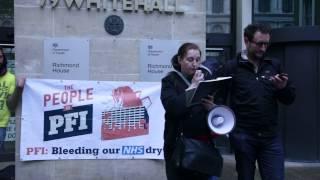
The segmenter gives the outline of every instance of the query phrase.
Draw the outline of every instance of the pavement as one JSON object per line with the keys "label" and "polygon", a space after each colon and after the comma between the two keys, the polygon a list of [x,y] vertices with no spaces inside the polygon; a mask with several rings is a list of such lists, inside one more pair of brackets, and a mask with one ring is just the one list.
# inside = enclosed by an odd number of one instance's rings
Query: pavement
{"label": "pavement", "polygon": [[[311,163],[291,162],[287,162],[289,161],[285,162],[285,179],[288,180],[320,180],[320,163]],[[237,178],[235,168],[235,164],[234,157],[231,153],[230,155],[223,155],[224,161],[224,166],[222,176],[219,180],[236,180]],[[14,161],[10,161],[12,162],[0,162],[0,170],[10,165],[14,165]],[[258,172],[256,170],[256,173],[255,180],[261,180],[261,179]]]}
{"label": "pavement", "polygon": [[[290,162],[286,161],[285,164],[285,179],[288,180],[320,180],[320,163],[312,163],[294,162]],[[237,179],[235,167],[235,163],[234,156],[232,155],[223,155],[224,159],[224,165],[222,177],[221,176],[220,180],[235,180]],[[256,169],[255,180],[261,180],[259,174]]]}

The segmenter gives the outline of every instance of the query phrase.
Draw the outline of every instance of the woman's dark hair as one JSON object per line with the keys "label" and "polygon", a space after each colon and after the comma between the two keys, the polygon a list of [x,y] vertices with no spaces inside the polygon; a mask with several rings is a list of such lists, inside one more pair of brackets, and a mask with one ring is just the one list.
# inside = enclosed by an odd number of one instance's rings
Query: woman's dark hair
{"label": "woman's dark hair", "polygon": [[3,58],[3,62],[0,67],[0,75],[4,75],[7,71],[7,60],[2,47],[0,45],[0,50],[2,54]]}
{"label": "woman's dark hair", "polygon": [[258,31],[264,34],[271,34],[271,27],[269,25],[265,24],[249,24],[244,30],[244,37],[247,37],[249,41],[252,41],[255,33]]}
{"label": "woman's dark hair", "polygon": [[172,65],[175,70],[180,71],[181,71],[181,69],[180,65],[178,61],[179,58],[184,58],[189,50],[192,49],[199,50],[200,54],[201,57],[201,51],[198,45],[197,45],[193,43],[185,43],[183,44],[182,44],[178,50],[177,54],[172,57],[171,62]]}

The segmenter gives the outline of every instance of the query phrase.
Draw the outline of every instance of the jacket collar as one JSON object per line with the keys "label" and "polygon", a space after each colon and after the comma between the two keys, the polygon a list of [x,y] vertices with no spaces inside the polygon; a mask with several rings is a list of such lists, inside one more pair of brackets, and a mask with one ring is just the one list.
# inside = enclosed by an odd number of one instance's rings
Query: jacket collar
{"label": "jacket collar", "polygon": [[182,73],[176,70],[172,71],[174,72],[184,81],[187,86],[190,86],[191,83],[190,82]]}

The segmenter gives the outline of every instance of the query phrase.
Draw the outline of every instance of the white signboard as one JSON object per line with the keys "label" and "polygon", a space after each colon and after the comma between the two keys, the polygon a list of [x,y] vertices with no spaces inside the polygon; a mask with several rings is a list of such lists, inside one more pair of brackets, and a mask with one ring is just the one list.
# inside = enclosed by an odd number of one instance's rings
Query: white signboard
{"label": "white signboard", "polygon": [[27,79],[24,89],[22,103],[20,158],[22,161],[35,160],[81,159],[163,159],[163,149],[164,110],[159,97],[161,85],[159,82],[122,82],[100,81],[58,80],[38,79]]}
{"label": "white signboard", "polygon": [[67,79],[88,80],[89,78],[89,39],[67,38],[49,38],[44,40],[44,77],[52,79]]}
{"label": "white signboard", "polygon": [[169,72],[173,70],[173,68],[171,64],[171,58],[176,54],[178,49],[180,45],[179,41],[171,40],[144,40],[140,42],[140,80],[143,81],[159,81]]}

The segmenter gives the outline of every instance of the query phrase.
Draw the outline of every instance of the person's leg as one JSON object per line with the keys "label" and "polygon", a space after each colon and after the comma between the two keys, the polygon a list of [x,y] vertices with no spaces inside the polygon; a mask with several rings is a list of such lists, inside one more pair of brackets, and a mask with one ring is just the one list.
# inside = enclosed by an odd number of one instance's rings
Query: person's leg
{"label": "person's leg", "polygon": [[6,134],[6,128],[4,127],[0,127],[0,152],[3,152],[4,150],[4,142]]}
{"label": "person's leg", "polygon": [[208,180],[209,176],[209,175],[204,174],[197,172],[185,169],[180,169],[179,174],[179,179],[182,180]]}
{"label": "person's leg", "polygon": [[208,180],[219,180],[219,177],[215,176],[211,176],[211,178],[210,176]]}
{"label": "person's leg", "polygon": [[174,163],[172,159],[171,160],[174,149],[172,146],[165,145],[164,148],[164,152],[165,164],[167,180],[208,180],[209,176],[210,175],[208,175],[193,171],[182,168],[177,168]]}
{"label": "person's leg", "polygon": [[275,137],[262,139],[261,142],[263,146],[258,156],[258,164],[260,173],[262,180],[284,180],[284,153],[282,141],[281,136],[277,136]]}
{"label": "person's leg", "polygon": [[174,164],[171,160],[171,159],[174,149],[172,146],[165,145],[163,149],[164,149],[164,153],[165,165],[167,180],[179,180],[178,171],[178,170],[174,165]]}
{"label": "person's leg", "polygon": [[245,133],[241,132],[233,132],[230,136],[230,141],[231,145],[234,150],[236,163],[236,168],[238,176],[238,180],[254,180],[255,170],[255,164],[257,152],[256,147],[257,142],[255,138]]}
{"label": "person's leg", "polygon": [[[166,172],[167,180],[208,180],[208,178],[209,176],[204,174],[198,173],[194,171],[186,170],[188,169],[179,168],[175,167],[173,163],[171,161],[167,161],[165,162],[166,168]],[[215,179],[209,179],[212,180],[217,180]]]}

